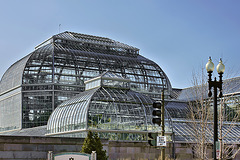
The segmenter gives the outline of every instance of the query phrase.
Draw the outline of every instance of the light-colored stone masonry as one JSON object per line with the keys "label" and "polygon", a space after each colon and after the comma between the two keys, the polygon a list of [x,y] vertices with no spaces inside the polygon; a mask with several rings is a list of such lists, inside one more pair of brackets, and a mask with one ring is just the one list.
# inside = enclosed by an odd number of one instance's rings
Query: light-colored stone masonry
{"label": "light-colored stone masonry", "polygon": [[[84,141],[84,139],[80,138],[69,138],[47,137],[35,137],[13,136],[0,136],[0,160],[27,160],[25,159],[34,160],[46,160],[48,151],[53,151],[54,153],[65,152],[79,152]],[[160,160],[160,154],[161,150],[150,146],[145,142],[123,142],[103,140],[102,141],[105,151],[106,149],[110,160]],[[193,160],[192,150],[190,146],[186,144],[181,143],[176,143],[175,148],[176,158],[182,160]],[[167,156],[172,154],[172,144],[168,144],[166,148],[166,154]],[[240,154],[234,159],[240,159]],[[211,150],[208,151],[211,152]]]}

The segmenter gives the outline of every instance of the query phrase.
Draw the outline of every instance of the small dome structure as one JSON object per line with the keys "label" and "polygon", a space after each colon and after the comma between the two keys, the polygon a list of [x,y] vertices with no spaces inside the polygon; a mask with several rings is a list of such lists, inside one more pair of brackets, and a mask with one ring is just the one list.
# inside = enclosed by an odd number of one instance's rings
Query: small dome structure
{"label": "small dome structure", "polygon": [[86,91],[81,93],[75,97],[60,104],[51,115],[47,125],[48,135],[78,137],[85,137],[87,131],[90,130],[99,133],[100,137],[104,138],[108,138],[112,140],[132,140],[137,141],[142,140],[146,140],[148,131],[160,131],[160,127],[152,124],[152,105],[153,101],[148,97],[135,91],[130,90],[130,80],[111,72],[106,72],[95,78],[86,81]]}

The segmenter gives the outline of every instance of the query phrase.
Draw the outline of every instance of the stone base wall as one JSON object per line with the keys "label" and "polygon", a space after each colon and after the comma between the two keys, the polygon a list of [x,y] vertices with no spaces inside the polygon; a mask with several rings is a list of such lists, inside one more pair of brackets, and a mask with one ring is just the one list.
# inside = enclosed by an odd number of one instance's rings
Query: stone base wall
{"label": "stone base wall", "polygon": [[54,151],[55,153],[62,152],[79,152],[83,143],[84,139],[63,138],[47,137],[34,137],[12,136],[0,136],[0,160],[4,159],[9,160],[24,160],[28,159],[37,160],[46,160],[47,158],[48,151]]}
{"label": "stone base wall", "polygon": [[[147,142],[127,142],[109,141],[108,147],[109,159],[114,160],[160,160],[161,158],[161,150],[158,146],[158,148],[154,147],[150,147]],[[169,157],[172,155],[172,148],[170,144],[165,149],[166,156]]]}
{"label": "stone base wall", "polygon": [[[84,139],[80,138],[70,138],[48,137],[35,137],[13,136],[0,136],[0,160],[24,160],[28,159],[35,160],[46,160],[47,158],[48,151],[53,151],[53,153],[66,152],[79,152],[84,141]],[[161,148],[150,147],[147,142],[123,142],[103,140],[102,141],[104,148],[108,154],[110,160],[161,160]],[[176,143],[175,146],[176,160],[193,160],[193,153],[191,145],[183,143]],[[167,157],[171,157],[173,152],[173,145],[169,143],[165,150],[166,156],[166,160],[171,160]],[[235,160],[240,159],[240,153],[235,157]],[[212,157],[211,149],[209,149],[209,157]]]}

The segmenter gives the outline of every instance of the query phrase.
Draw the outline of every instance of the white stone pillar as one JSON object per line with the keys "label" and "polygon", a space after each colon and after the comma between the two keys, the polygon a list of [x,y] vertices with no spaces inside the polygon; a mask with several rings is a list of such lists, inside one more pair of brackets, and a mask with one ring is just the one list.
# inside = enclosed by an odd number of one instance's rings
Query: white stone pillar
{"label": "white stone pillar", "polygon": [[48,160],[53,160],[53,151],[48,151]]}
{"label": "white stone pillar", "polygon": [[97,156],[96,151],[92,151],[91,156],[91,160],[97,160]]}

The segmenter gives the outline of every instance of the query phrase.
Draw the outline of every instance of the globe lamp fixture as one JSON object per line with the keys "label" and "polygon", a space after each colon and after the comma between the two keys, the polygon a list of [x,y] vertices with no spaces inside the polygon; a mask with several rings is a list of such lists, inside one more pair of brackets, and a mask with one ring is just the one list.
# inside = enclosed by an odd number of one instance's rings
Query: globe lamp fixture
{"label": "globe lamp fixture", "polygon": [[216,68],[218,73],[221,74],[223,74],[225,70],[225,66],[222,62],[222,59],[220,59],[220,61]]}
{"label": "globe lamp fixture", "polygon": [[212,61],[210,56],[209,59],[206,65],[206,68],[207,72],[213,72],[214,68],[214,63]]}

